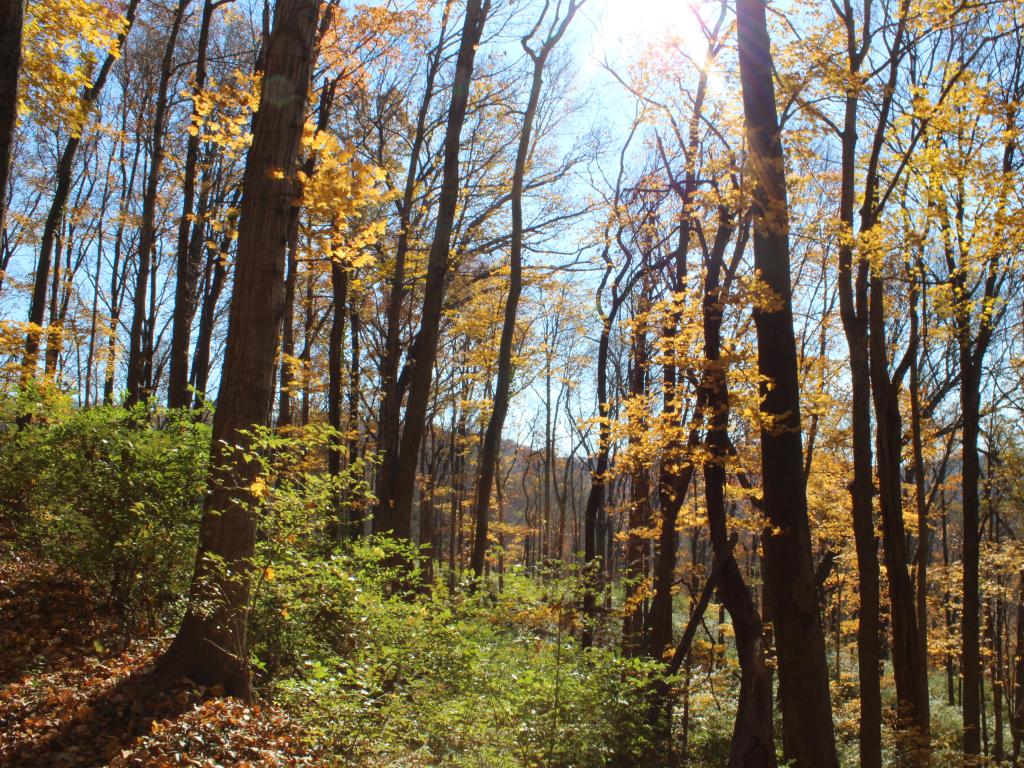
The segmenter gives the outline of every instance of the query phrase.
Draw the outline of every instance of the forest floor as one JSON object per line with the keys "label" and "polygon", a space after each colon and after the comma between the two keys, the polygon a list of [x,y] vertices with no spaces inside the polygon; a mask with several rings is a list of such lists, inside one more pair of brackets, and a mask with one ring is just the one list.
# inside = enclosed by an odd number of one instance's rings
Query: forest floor
{"label": "forest floor", "polygon": [[161,641],[152,639],[125,640],[114,615],[97,599],[86,583],[57,569],[53,565],[22,556],[0,553],[0,698],[0,766],[66,767],[83,768],[143,766],[301,766],[322,764],[298,736],[299,728],[279,709],[257,703],[249,707],[238,700],[213,696],[216,692],[185,686],[169,693],[155,692],[147,683],[146,672],[160,649]]}

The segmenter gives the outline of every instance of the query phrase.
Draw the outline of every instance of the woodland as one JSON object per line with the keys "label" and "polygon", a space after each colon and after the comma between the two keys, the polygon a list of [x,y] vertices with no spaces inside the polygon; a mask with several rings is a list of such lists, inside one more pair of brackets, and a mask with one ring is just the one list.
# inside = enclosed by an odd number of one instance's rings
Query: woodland
{"label": "woodland", "polygon": [[1024,4],[1018,0],[342,0],[0,0],[0,766],[389,766],[462,768],[1024,766]]}

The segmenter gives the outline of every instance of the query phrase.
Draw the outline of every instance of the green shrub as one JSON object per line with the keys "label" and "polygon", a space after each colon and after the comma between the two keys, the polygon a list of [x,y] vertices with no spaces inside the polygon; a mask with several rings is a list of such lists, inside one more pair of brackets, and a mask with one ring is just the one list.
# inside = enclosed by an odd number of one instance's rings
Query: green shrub
{"label": "green shrub", "polygon": [[128,410],[119,407],[73,408],[64,400],[55,399],[19,429],[14,422],[25,411],[25,403],[7,401],[1,406],[7,427],[0,436],[0,464],[11,469],[0,486],[0,509],[22,545],[105,588],[110,603],[131,627],[159,626],[172,617],[188,587],[194,561],[201,504],[205,490],[210,434],[208,426],[196,422],[194,412]]}
{"label": "green shrub", "polygon": [[[582,650],[572,638],[576,620],[570,597],[578,592],[573,585],[535,582],[513,574],[506,575],[506,589],[501,595],[451,596],[440,581],[431,589],[393,595],[386,565],[396,559],[391,541],[372,538],[344,546],[320,569],[275,574],[276,589],[287,591],[291,577],[304,581],[303,608],[289,613],[294,635],[324,637],[323,611],[333,611],[334,633],[343,640],[322,656],[310,655],[291,675],[274,680],[269,687],[273,696],[303,721],[313,739],[338,757],[340,765],[523,766],[639,766],[650,749],[651,735],[646,719],[652,662],[626,659],[609,650]],[[326,604],[313,607],[319,597]]]}

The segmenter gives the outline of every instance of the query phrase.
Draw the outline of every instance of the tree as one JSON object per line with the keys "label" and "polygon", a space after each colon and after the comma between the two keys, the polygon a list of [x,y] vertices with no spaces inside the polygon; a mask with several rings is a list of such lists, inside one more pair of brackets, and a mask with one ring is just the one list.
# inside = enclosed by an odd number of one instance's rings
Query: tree
{"label": "tree", "polygon": [[391,530],[397,538],[409,539],[411,531],[411,516],[416,474],[436,356],[449,262],[451,240],[459,197],[459,162],[461,133],[465,121],[476,53],[490,9],[490,0],[469,0],[466,7],[445,133],[443,159],[443,176],[434,233],[429,253],[420,325],[411,349],[408,397],[403,428],[393,475],[382,472],[378,478],[377,495],[379,500],[374,525],[375,530]]}
{"label": "tree", "polygon": [[817,606],[817,593],[811,550],[800,425],[800,399],[792,315],[789,261],[789,219],[784,158],[775,99],[771,54],[764,0],[738,0],[736,13],[739,62],[749,159],[753,178],[753,238],[755,267],[771,296],[767,304],[755,307],[758,348],[758,368],[767,383],[762,383],[761,432],[763,506],[769,527],[763,537],[766,601],[776,640],[785,744],[799,768],[838,766],[832,720],[824,642]]}
{"label": "tree", "polygon": [[129,0],[121,30],[91,83],[83,89],[78,107],[80,119],[71,121],[71,134],[61,152],[57,163],[55,188],[42,233],[28,317],[29,327],[26,337],[23,367],[26,377],[33,376],[37,362],[40,329],[43,325],[47,300],[46,294],[54,255],[55,241],[60,227],[71,190],[75,159],[81,142],[82,123],[94,108],[102,92],[114,63],[119,56],[135,18],[139,0]]}
{"label": "tree", "polygon": [[[182,182],[182,211],[179,222],[176,250],[176,276],[167,401],[170,408],[186,407],[192,401],[187,391],[188,375],[188,354],[192,323],[196,308],[196,293],[201,265],[201,239],[194,230],[202,230],[203,222],[193,220],[200,150],[200,131],[194,126],[187,141],[184,171]],[[193,93],[193,121],[198,118],[199,101],[198,96],[206,86],[208,68],[207,59],[214,11],[232,0],[204,0],[196,54],[196,67],[192,81]]]}
{"label": "tree", "polygon": [[551,28],[538,49],[531,47],[531,40],[544,22],[548,9],[546,4],[531,32],[522,38],[521,45],[533,64],[531,85],[522,123],[512,179],[511,201],[512,219],[509,284],[499,345],[497,378],[491,416],[483,440],[479,461],[474,514],[476,526],[471,566],[478,580],[482,574],[488,543],[488,525],[490,502],[504,422],[508,409],[512,379],[512,349],[519,301],[522,290],[523,218],[523,189],[533,136],[533,126],[543,86],[544,69],[550,55],[567,30],[581,3],[569,0],[563,18],[561,3],[556,3]]}
{"label": "tree", "polygon": [[22,36],[24,23],[25,0],[7,0],[0,11],[2,21],[0,25],[0,90],[0,231],[4,223],[11,152],[14,139],[18,113],[18,84],[21,67]]}
{"label": "tree", "polygon": [[295,163],[302,135],[314,53],[314,40],[320,0],[279,0],[275,9],[275,23],[267,44],[261,101],[253,122],[253,140],[246,165],[238,233],[238,253],[230,312],[226,355],[214,421],[209,491],[204,504],[196,568],[185,617],[172,644],[156,664],[157,677],[166,685],[183,676],[203,685],[221,685],[228,694],[250,699],[247,635],[250,559],[254,550],[256,523],[253,507],[256,492],[251,487],[258,466],[245,455],[253,428],[268,424],[274,391],[273,375],[283,297],[284,256],[293,191]]}
{"label": "tree", "polygon": [[178,36],[190,0],[179,0],[173,14],[161,64],[154,111],[148,174],[143,195],[143,205],[138,242],[138,262],[134,295],[134,310],[130,333],[126,406],[130,407],[150,396],[153,351],[147,335],[147,311],[146,302],[156,238],[156,213],[158,189],[164,157],[165,126],[167,118],[169,91],[173,69],[174,54]]}

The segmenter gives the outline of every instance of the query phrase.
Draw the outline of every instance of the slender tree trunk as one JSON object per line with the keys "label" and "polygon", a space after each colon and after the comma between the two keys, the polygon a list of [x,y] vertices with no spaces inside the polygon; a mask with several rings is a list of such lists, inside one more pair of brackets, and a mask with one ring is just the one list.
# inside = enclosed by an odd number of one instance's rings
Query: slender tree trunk
{"label": "slender tree trunk", "polygon": [[[353,295],[350,300],[349,316],[350,336],[350,363],[348,388],[347,461],[350,467],[358,460],[360,455],[359,404],[362,383],[360,343],[361,318],[357,301],[357,297]],[[364,514],[361,503],[351,503],[350,508],[350,535],[354,539],[363,534]],[[431,512],[433,515],[433,497],[431,497]],[[431,538],[435,534],[432,525]]]}
{"label": "slender tree trunk", "polygon": [[[287,260],[282,327],[280,370],[279,405],[277,424],[278,428],[292,425],[293,419],[291,389],[295,374],[292,361],[295,347],[294,330],[295,295],[299,264],[297,256],[300,231],[300,205],[296,201],[290,210],[287,245]],[[325,131],[329,124],[335,94],[339,79],[335,78],[324,83],[320,92],[314,136]],[[301,171],[305,178],[311,178],[316,170],[317,158],[315,153],[309,152],[303,161]],[[325,35],[332,15],[328,9],[321,21],[317,37],[318,41]],[[306,344],[308,350],[309,343],[308,338]]]}
{"label": "slender tree trunk", "polygon": [[731,616],[741,673],[739,697],[731,744],[729,768],[773,768],[777,765],[773,733],[772,673],[766,664],[762,620],[733,555],[727,532],[725,491],[728,448],[729,395],[727,374],[721,360],[721,327],[727,286],[720,283],[724,252],[733,230],[732,224],[722,216],[706,269],[703,306],[706,366],[703,383],[705,412],[708,419],[706,439],[707,457],[703,466],[705,501],[715,562],[722,562],[718,591],[722,603]]}
{"label": "slender tree trunk", "polygon": [[791,302],[787,193],[783,151],[777,114],[764,0],[737,0],[737,38],[746,131],[754,183],[754,261],[763,281],[781,302],[779,307],[755,309],[759,374],[774,386],[761,385],[762,413],[772,425],[761,428],[761,444],[764,511],[770,526],[763,538],[765,591],[776,641],[784,730],[797,768],[838,768],[832,717],[824,639],[817,607],[817,594],[812,557],[801,444],[799,384]]}
{"label": "slender tree trunk", "polygon": [[911,751],[927,747],[929,724],[926,665],[922,654],[913,589],[907,564],[908,560],[902,501],[902,422],[899,411],[898,384],[890,381],[883,367],[885,328],[880,307],[883,289],[879,276],[871,278],[871,364],[876,423],[877,466],[883,537],[883,550],[888,578],[892,629],[892,662],[896,686],[898,727],[907,732],[906,738],[920,739],[922,743],[910,745]]}
{"label": "slender tree trunk", "polygon": [[980,723],[982,703],[980,695],[981,675],[980,642],[979,638],[980,594],[979,574],[980,542],[979,482],[980,468],[978,449],[980,414],[980,386],[981,372],[969,344],[964,342],[962,336],[960,346],[960,401],[962,417],[962,579],[963,592],[961,616],[961,631],[962,643],[961,666],[963,685],[962,703],[963,709],[963,750],[968,755],[980,754]]}
{"label": "slender tree trunk", "polygon": [[[581,634],[581,644],[585,647],[592,645],[596,616],[596,594],[600,584],[597,545],[597,528],[601,510],[605,504],[606,492],[606,477],[609,465],[610,431],[607,420],[603,418],[598,426],[598,445],[591,475],[591,484],[584,509],[583,530],[583,624]],[[598,344],[597,359],[597,398],[598,412],[602,418],[608,415],[607,373],[611,328],[615,316],[610,313],[602,318],[602,329]],[[618,303],[613,303],[612,312],[617,311]]]}
{"label": "slender tree trunk", "polygon": [[915,596],[919,643],[919,655],[925,670],[925,693],[927,697],[928,643],[928,611],[927,606],[928,568],[930,556],[930,535],[928,523],[928,507],[923,447],[920,378],[920,346],[922,341],[920,331],[920,320],[918,314],[919,289],[916,285],[912,288],[911,303],[911,343],[912,353],[910,375],[911,429],[918,535],[916,559],[917,563]]}
{"label": "slender tree trunk", "polygon": [[[858,614],[857,646],[860,713],[859,728],[859,755],[862,768],[881,768],[881,727],[882,713],[880,680],[879,611],[880,598],[878,548],[872,505],[874,490],[872,464],[867,308],[867,261],[859,261],[854,275],[852,242],[845,240],[840,242],[838,283],[841,317],[849,351],[852,402],[851,417],[852,429],[853,477],[849,487],[857,563],[860,603]],[[839,218],[852,237],[855,190],[858,97],[851,93],[846,100],[844,130],[842,138],[842,173]],[[859,66],[859,59],[851,52],[851,67],[855,73]]]}
{"label": "slender tree trunk", "polygon": [[44,358],[44,374],[47,379],[51,379],[56,371],[61,344],[61,333],[58,325],[59,319],[58,301],[62,276],[60,257],[61,251],[66,247],[70,248],[74,227],[68,226],[58,238],[55,250],[57,257],[54,264],[52,279],[49,289],[49,305],[50,309]]}
{"label": "slender tree trunk", "polygon": [[216,309],[227,275],[226,257],[231,244],[230,235],[225,235],[218,250],[209,252],[207,264],[208,285],[204,293],[197,330],[197,335],[190,376],[190,382],[196,394],[195,406],[200,408],[207,395],[207,385],[211,363],[211,347],[216,315]]}
{"label": "slender tree trunk", "polygon": [[[347,310],[349,283],[349,274],[344,265],[332,259],[331,264],[331,279],[333,294],[333,305],[328,347],[328,425],[337,432],[330,442],[328,454],[328,474],[334,477],[340,476],[343,445],[342,431],[342,376],[344,327]],[[335,509],[334,540],[340,540],[344,534],[339,500],[339,508]]]}
{"label": "slender tree trunk", "polygon": [[[625,600],[622,636],[622,651],[627,656],[638,656],[645,647],[644,629],[646,624],[645,607],[648,538],[646,533],[651,517],[649,469],[638,456],[631,472],[623,581],[625,588]],[[632,329],[631,356],[629,379],[629,396],[636,402],[647,393],[647,370],[649,363],[646,314],[649,310],[649,287],[645,284],[644,297],[637,311]],[[629,443],[631,453],[639,452],[642,435],[650,427],[646,422],[645,413],[641,412],[637,422],[630,424]]]}
{"label": "slender tree trunk", "polygon": [[[577,7],[575,0],[571,0],[566,14],[536,53],[530,48],[528,39],[522,40],[522,46],[533,61],[531,87],[520,133],[512,179],[511,196],[512,220],[510,251],[510,275],[499,345],[498,366],[492,411],[481,446],[474,509],[476,524],[471,566],[476,578],[481,578],[488,545],[488,527],[490,503],[503,426],[508,411],[513,372],[512,350],[519,301],[522,290],[522,262],[524,227],[523,212],[523,191],[533,134],[533,126],[542,91],[544,70],[548,57],[572,21]],[[550,514],[550,454],[546,470],[545,513]],[[550,453],[550,444],[545,450]]]}
{"label": "slender tree trunk", "polygon": [[298,267],[298,261],[295,255],[295,243],[289,236],[282,329],[279,394],[277,427],[284,427],[292,425],[292,396],[291,391],[294,375],[291,359],[294,355],[295,347],[294,324],[295,291]]}
{"label": "slender tree trunk", "polygon": [[452,89],[452,96],[445,135],[442,186],[438,203],[436,225],[427,263],[427,273],[420,327],[411,349],[409,392],[397,463],[395,467],[392,506],[385,510],[383,499],[378,513],[386,520],[390,519],[390,528],[397,539],[410,538],[412,503],[415,491],[415,476],[426,417],[434,366],[436,358],[445,290],[448,274],[450,247],[460,189],[459,159],[461,136],[466,114],[476,52],[490,8],[490,0],[468,0]]}
{"label": "slender tree trunk", "polygon": [[1015,763],[1020,760],[1024,741],[1024,570],[1020,570],[1019,576],[1016,623],[1014,684],[1013,686],[1011,728],[1013,744],[1013,759]]}
{"label": "slender tree trunk", "polygon": [[[58,160],[54,195],[43,228],[29,311],[28,321],[32,326],[26,335],[25,352],[23,362],[24,376],[29,379],[35,373],[39,344],[39,329],[45,315],[46,296],[53,256],[55,239],[62,221],[70,192],[75,158],[80,142],[80,135],[72,135],[68,140]],[[110,53],[104,60],[91,86],[84,91],[81,97],[82,110],[85,115],[94,107],[100,95],[114,63],[119,56],[134,20],[139,0],[129,0],[125,14],[126,24],[116,43],[117,53]]]}
{"label": "slender tree trunk", "polygon": [[[190,233],[203,228],[203,220],[192,221],[196,188],[200,143],[199,132],[191,133],[187,140],[182,190],[182,213],[179,221],[176,256],[176,275],[168,386],[168,406],[172,408],[188,407],[191,400],[187,389],[188,375],[188,356],[192,326],[197,304],[196,294],[201,265],[201,250],[192,251]],[[197,44],[197,59],[193,85],[193,118],[197,116],[198,97],[205,87],[207,71],[207,55],[213,11],[220,5],[212,0],[205,0],[202,13]]]}
{"label": "slender tree trunk", "polygon": [[[158,662],[157,675],[166,685],[184,676],[203,685],[222,685],[226,693],[250,699],[247,632],[250,570],[256,530],[251,485],[259,468],[243,455],[249,443],[243,432],[268,423],[274,394],[273,372],[283,301],[284,260],[289,215],[294,189],[293,173],[304,122],[320,0],[279,0],[267,49],[264,88],[274,87],[276,98],[262,98],[253,122],[253,140],[246,165],[238,237],[238,254],[229,321],[227,349],[214,423],[209,484],[201,525],[196,570],[187,611],[175,640]],[[239,447],[225,451],[224,445]]]}
{"label": "slender tree trunk", "polygon": [[156,242],[156,205],[164,153],[165,126],[176,41],[190,0],[179,0],[173,16],[162,62],[154,112],[150,164],[144,194],[139,236],[137,276],[134,295],[134,312],[130,332],[126,405],[131,406],[150,397],[152,382],[145,373],[151,363],[152,350],[145,341],[147,327],[152,333],[152,323],[146,323],[147,290]]}
{"label": "slender tree trunk", "polygon": [[419,179],[421,155],[427,138],[427,123],[429,112],[435,93],[435,81],[441,65],[452,0],[446,0],[442,16],[438,43],[430,54],[423,95],[419,106],[407,170],[399,216],[394,268],[390,282],[387,302],[384,347],[380,370],[381,403],[377,421],[377,450],[382,455],[376,485],[377,508],[372,522],[373,532],[378,533],[393,529],[393,505],[394,485],[400,450],[402,392],[399,385],[399,371],[401,360],[402,311],[406,288],[406,261],[411,238],[412,217],[417,186]]}

